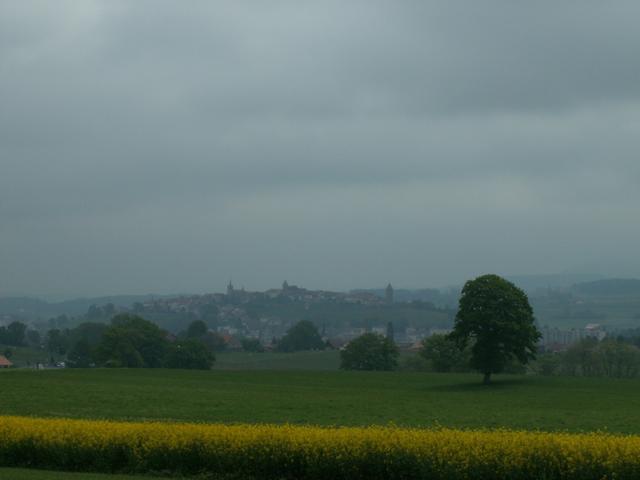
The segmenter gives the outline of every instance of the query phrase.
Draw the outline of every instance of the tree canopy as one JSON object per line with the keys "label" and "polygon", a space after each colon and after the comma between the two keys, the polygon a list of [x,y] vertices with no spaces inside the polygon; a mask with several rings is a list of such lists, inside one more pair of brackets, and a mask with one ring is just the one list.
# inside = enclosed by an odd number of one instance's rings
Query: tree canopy
{"label": "tree canopy", "polygon": [[204,321],[200,320],[195,320],[189,324],[186,334],[187,338],[199,338],[204,336],[208,331],[208,326]]}
{"label": "tree canopy", "polygon": [[166,364],[168,368],[194,369],[209,370],[215,361],[215,355],[200,341],[193,339],[187,339],[182,341],[177,342],[171,346],[167,357]]}
{"label": "tree canopy", "polygon": [[393,370],[397,365],[398,350],[393,341],[381,335],[373,333],[367,333],[351,341],[341,352],[341,363],[340,368],[347,370]]}
{"label": "tree canopy", "polygon": [[21,346],[25,344],[26,337],[27,327],[24,323],[18,321],[14,321],[4,328],[4,326],[0,327],[0,344],[4,344],[12,346]]}
{"label": "tree canopy", "polygon": [[514,359],[523,364],[535,358],[536,344],[541,335],[535,325],[533,313],[526,294],[512,283],[499,276],[490,274],[468,281],[463,288],[453,330],[450,336],[462,349],[471,344],[471,365],[484,375],[484,383],[489,383],[492,374],[501,372],[508,363]]}
{"label": "tree canopy", "polygon": [[312,322],[306,320],[302,320],[290,328],[282,339],[278,342],[277,349],[284,352],[292,352],[306,350],[316,350],[325,348],[325,344],[322,340],[317,328]]}
{"label": "tree canopy", "polygon": [[167,334],[156,325],[136,315],[121,314],[113,317],[110,327],[104,331],[97,351],[100,361],[108,366],[129,367],[162,367],[170,344],[167,339]]}
{"label": "tree canopy", "polygon": [[460,372],[469,370],[470,355],[469,348],[460,349],[454,340],[445,335],[439,334],[435,334],[422,340],[422,346],[420,351],[420,355],[429,362],[434,371],[439,372]]}

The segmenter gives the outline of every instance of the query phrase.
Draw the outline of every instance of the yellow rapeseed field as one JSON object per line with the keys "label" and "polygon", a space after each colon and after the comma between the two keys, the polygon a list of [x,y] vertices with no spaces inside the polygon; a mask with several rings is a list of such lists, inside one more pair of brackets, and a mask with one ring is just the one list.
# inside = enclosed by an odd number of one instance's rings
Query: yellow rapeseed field
{"label": "yellow rapeseed field", "polygon": [[283,425],[224,425],[155,423],[132,423],[85,420],[0,417],[0,465],[84,471],[190,474],[207,472],[245,477],[307,479],[411,479],[640,479],[640,437],[597,433],[575,434],[513,431],[466,431],[446,429],[418,429],[376,426],[361,428],[329,428]]}

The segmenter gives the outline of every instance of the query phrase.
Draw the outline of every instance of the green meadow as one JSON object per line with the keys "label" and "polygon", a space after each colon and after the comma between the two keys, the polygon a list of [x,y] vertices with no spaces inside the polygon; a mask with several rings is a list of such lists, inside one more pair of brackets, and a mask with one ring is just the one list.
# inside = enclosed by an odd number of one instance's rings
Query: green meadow
{"label": "green meadow", "polygon": [[0,414],[47,417],[95,418],[134,421],[154,420],[184,422],[261,423],[281,423],[331,425],[395,424],[404,426],[474,428],[501,428],[578,432],[600,430],[640,434],[640,382],[636,380],[526,376],[496,376],[495,383],[488,387],[480,385],[480,375],[400,372],[369,372],[270,370],[236,371],[230,370],[196,371],[137,369],[44,370],[23,370],[0,371]]}
{"label": "green meadow", "polygon": [[216,361],[213,367],[214,370],[333,370],[335,371],[339,369],[340,361],[340,352],[336,350],[327,350],[325,351],[304,351],[293,353],[267,352],[268,353],[240,352],[224,352],[216,354]]}
{"label": "green meadow", "polygon": [[0,468],[0,480],[142,480],[153,477],[122,475],[95,474],[87,473],[58,472],[37,470],[6,468]]}

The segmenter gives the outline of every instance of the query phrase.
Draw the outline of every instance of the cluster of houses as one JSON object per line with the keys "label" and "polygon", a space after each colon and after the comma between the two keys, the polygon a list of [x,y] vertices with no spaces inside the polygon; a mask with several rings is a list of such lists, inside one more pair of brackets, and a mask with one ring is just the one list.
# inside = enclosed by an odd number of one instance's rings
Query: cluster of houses
{"label": "cluster of houses", "polygon": [[289,285],[287,281],[284,281],[281,288],[267,290],[263,292],[248,291],[243,288],[236,289],[231,281],[228,285],[225,294],[219,293],[200,295],[183,296],[174,298],[163,298],[148,300],[142,304],[142,311],[169,313],[199,313],[210,304],[219,307],[223,307],[227,305],[241,305],[256,302],[272,301],[299,302],[307,304],[320,303],[355,304],[370,306],[381,306],[393,302],[393,286],[388,285],[384,299],[369,292],[351,292],[347,293],[318,290],[310,290],[294,285]]}
{"label": "cluster of houses", "polygon": [[541,328],[542,338],[540,344],[545,351],[556,352],[564,351],[572,345],[577,343],[586,338],[593,338],[599,340],[606,338],[607,333],[600,324],[590,323],[583,328],[561,329],[554,327],[545,326]]}
{"label": "cluster of houses", "polygon": [[[139,313],[162,313],[187,314],[205,320],[213,309],[217,326],[213,331],[227,340],[230,349],[241,343],[236,339],[243,338],[258,339],[266,349],[273,343],[273,339],[282,337],[295,322],[276,317],[267,316],[256,318],[248,314],[249,304],[290,303],[303,304],[306,310],[313,304],[336,304],[372,306],[381,306],[393,304],[393,288],[389,283],[382,297],[366,292],[353,292],[347,293],[305,289],[284,281],[281,288],[257,292],[248,291],[243,288],[235,288],[231,281],[227,286],[225,294],[220,293],[153,299],[145,302],[137,307]],[[330,344],[339,347],[363,333],[366,329],[350,328],[340,329],[322,328],[322,336]],[[398,341],[404,344],[412,344],[424,337],[428,332],[409,329],[398,334]],[[375,327],[371,330],[384,334],[386,330],[382,327]]]}
{"label": "cluster of houses", "polygon": [[[222,337],[230,350],[241,349],[241,339],[245,338],[258,340],[267,351],[275,344],[274,340],[283,337],[296,321],[271,316],[257,316],[249,313],[259,304],[282,303],[301,303],[307,308],[314,304],[324,304],[359,305],[371,307],[384,307],[394,303],[394,288],[389,284],[384,291],[378,291],[378,295],[370,292],[358,291],[348,293],[306,289],[284,281],[281,287],[260,292],[254,292],[235,287],[231,281],[227,286],[226,293],[217,293],[153,299],[133,306],[133,311],[140,313],[185,314],[189,317],[207,320],[215,319],[213,332]],[[583,328],[563,329],[555,327],[542,327],[540,345],[545,351],[562,351],[585,338],[603,339],[607,333],[600,324],[590,324]],[[341,348],[351,341],[367,332],[388,335],[388,325],[370,325],[366,327],[354,327],[346,325],[341,327],[321,326],[321,334],[324,341],[335,348]],[[397,328],[393,336],[394,341],[402,350],[418,350],[424,338],[436,334],[447,334],[449,329],[408,326],[404,328]],[[9,368],[12,364],[10,360],[0,354],[0,368]],[[0,324],[9,317],[0,318]]]}

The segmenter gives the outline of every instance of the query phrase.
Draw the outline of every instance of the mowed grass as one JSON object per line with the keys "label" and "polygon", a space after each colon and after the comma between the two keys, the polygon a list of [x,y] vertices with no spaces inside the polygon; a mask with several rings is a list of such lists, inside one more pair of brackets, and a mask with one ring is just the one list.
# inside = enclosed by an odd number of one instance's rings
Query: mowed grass
{"label": "mowed grass", "polygon": [[295,354],[274,352],[259,353],[247,352],[224,352],[216,354],[216,361],[214,365],[214,370],[327,370],[338,370],[340,363],[340,352],[336,350],[328,350],[326,351],[312,351],[296,352]]}
{"label": "mowed grass", "polygon": [[497,376],[493,387],[480,385],[480,375],[395,372],[249,371],[193,371],[138,369],[98,369],[82,370],[66,369],[49,371],[13,370],[0,372],[0,415],[198,422],[249,423],[283,423],[329,425],[356,425],[389,424],[430,427],[437,425],[462,428],[498,428],[582,431],[604,430],[640,434],[640,382],[633,380],[523,376]]}
{"label": "mowed grass", "polygon": [[155,477],[120,475],[104,474],[78,473],[60,472],[25,469],[0,468],[0,480],[140,480],[151,479]]}

